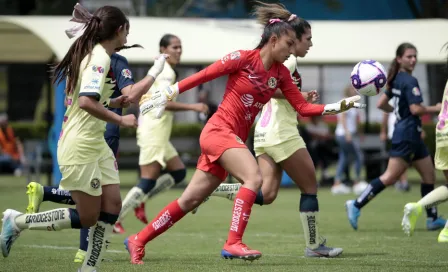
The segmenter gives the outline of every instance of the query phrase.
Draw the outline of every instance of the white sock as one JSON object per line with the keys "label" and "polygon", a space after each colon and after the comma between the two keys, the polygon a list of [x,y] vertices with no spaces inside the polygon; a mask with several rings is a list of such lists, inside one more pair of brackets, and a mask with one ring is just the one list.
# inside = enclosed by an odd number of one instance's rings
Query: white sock
{"label": "white sock", "polygon": [[234,200],[234,198],[238,192],[242,185],[239,183],[222,183],[224,184],[220,184],[216,190],[210,195],[212,196],[216,196],[226,198],[232,201]]}
{"label": "white sock", "polygon": [[319,245],[319,240],[318,221],[318,212],[300,212],[300,216],[304,232],[305,239],[306,243],[306,247],[310,249],[315,249],[320,246]]}
{"label": "white sock", "polygon": [[87,252],[82,266],[80,272],[96,272],[102,260],[102,256],[106,248],[106,241],[110,236],[112,232],[113,226],[109,224],[102,221],[98,221],[95,225],[90,228],[89,233],[89,240]]}
{"label": "white sock", "polygon": [[122,203],[122,208],[119,217],[117,221],[122,221],[129,212],[137,207],[141,204],[145,197],[145,194],[140,187],[133,187],[127,194],[125,198]]}
{"label": "white sock", "polygon": [[17,227],[21,230],[28,229],[33,230],[37,230],[58,231],[64,229],[71,229],[72,226],[69,209],[67,208],[61,208],[43,212],[31,214],[21,214],[15,218],[15,223]]}
{"label": "white sock", "polygon": [[435,189],[426,195],[421,199],[417,202],[426,209],[428,209],[436,206],[448,200],[448,187],[444,185]]}
{"label": "white sock", "polygon": [[154,187],[147,195],[145,199],[145,201],[150,198],[152,198],[162,192],[171,188],[175,185],[175,181],[173,177],[170,174],[166,173],[162,175],[156,180],[156,184]]}

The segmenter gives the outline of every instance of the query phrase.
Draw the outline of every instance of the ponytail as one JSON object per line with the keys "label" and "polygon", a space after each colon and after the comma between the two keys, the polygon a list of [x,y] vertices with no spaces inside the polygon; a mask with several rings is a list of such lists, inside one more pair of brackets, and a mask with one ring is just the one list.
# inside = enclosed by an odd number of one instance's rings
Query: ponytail
{"label": "ponytail", "polygon": [[395,78],[399,71],[400,67],[400,66],[396,58],[394,58],[389,68],[387,76],[387,83],[386,87],[388,91],[392,90],[392,84],[395,79]]}

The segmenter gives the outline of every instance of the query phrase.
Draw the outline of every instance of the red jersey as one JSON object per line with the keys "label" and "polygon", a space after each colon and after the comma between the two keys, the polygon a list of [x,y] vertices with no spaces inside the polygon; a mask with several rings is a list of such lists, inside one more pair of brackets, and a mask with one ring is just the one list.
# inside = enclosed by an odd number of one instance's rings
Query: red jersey
{"label": "red jersey", "polygon": [[228,79],[223,100],[215,114],[210,118],[209,122],[219,126],[224,126],[230,129],[245,142],[256,117],[259,112],[270,99],[279,87],[287,100],[301,116],[305,116],[321,115],[324,110],[324,105],[314,105],[309,103],[304,99],[297,86],[292,82],[289,70],[281,63],[274,63],[270,69],[266,71],[262,62],[259,49],[254,50],[244,50],[236,51],[227,55],[199,72],[183,80],[178,83],[179,93],[186,91],[201,84],[212,80],[221,76],[228,75]]}

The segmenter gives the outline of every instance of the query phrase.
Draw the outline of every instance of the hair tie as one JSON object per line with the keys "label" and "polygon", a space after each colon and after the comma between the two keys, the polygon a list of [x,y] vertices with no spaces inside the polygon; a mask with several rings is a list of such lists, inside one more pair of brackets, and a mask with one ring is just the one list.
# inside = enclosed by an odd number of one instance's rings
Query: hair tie
{"label": "hair tie", "polygon": [[271,19],[269,20],[269,24],[273,24],[277,22],[282,22],[282,20],[278,18],[274,18],[276,19]]}
{"label": "hair tie", "polygon": [[291,14],[288,20],[288,22],[289,22],[297,18],[297,15],[295,14]]}
{"label": "hair tie", "polygon": [[89,11],[78,3],[74,6],[74,8],[70,22],[71,21],[77,23],[76,25],[64,31],[69,38],[72,38],[76,36],[82,31],[85,26],[86,23],[90,22],[93,18],[97,17],[96,21],[101,19],[96,16],[93,16]]}

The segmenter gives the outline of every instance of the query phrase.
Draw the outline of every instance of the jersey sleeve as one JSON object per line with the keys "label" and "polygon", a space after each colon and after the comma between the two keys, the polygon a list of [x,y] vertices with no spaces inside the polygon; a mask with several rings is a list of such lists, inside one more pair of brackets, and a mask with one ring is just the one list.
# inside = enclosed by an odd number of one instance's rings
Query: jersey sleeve
{"label": "jersey sleeve", "polygon": [[304,117],[314,116],[318,115],[322,115],[324,109],[324,105],[308,103],[303,97],[298,88],[292,81],[290,76],[289,71],[285,66],[281,65],[279,69],[280,75],[280,84],[279,86],[283,94],[288,101],[299,114]]}
{"label": "jersey sleeve", "polygon": [[135,84],[131,70],[129,69],[129,65],[127,59],[124,57],[119,57],[116,62],[115,66],[110,68],[114,70],[113,71],[114,75],[116,75],[116,81],[117,87],[120,91],[121,90],[127,86]]}
{"label": "jersey sleeve", "polygon": [[413,78],[406,83],[403,90],[404,92],[409,106],[410,105],[415,104],[419,104],[423,102],[423,100],[417,79]]}
{"label": "jersey sleeve", "polygon": [[94,97],[98,102],[101,98],[102,93],[105,83],[106,77],[109,71],[110,67],[110,57],[106,54],[92,54],[91,60],[81,73],[81,82],[80,87],[79,96],[89,96]]}
{"label": "jersey sleeve", "polygon": [[219,77],[233,73],[242,67],[242,64],[246,61],[247,51],[239,50],[226,55],[221,59],[210,65],[204,69],[184,79],[178,83],[179,89],[179,93],[186,91],[206,82],[208,82]]}
{"label": "jersey sleeve", "polygon": [[297,58],[293,55],[291,55],[283,64],[289,71],[291,75],[296,71],[297,67]]}

